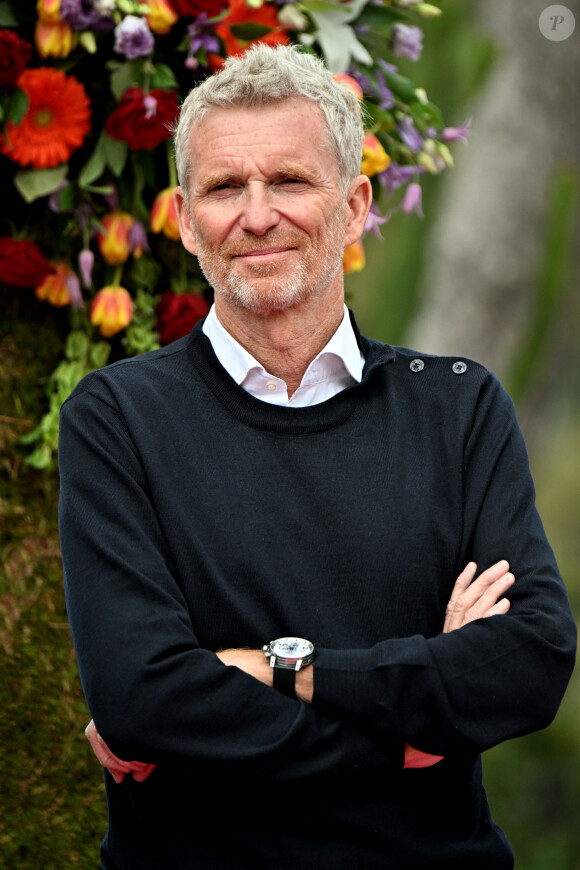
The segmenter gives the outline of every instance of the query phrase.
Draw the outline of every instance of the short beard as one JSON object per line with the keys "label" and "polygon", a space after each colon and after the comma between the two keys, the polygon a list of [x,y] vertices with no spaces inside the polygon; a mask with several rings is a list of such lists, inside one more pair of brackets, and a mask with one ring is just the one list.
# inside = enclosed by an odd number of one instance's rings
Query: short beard
{"label": "short beard", "polygon": [[[328,287],[342,267],[343,248],[335,243],[335,239],[342,239],[344,232],[344,220],[341,214],[335,214],[328,229],[328,235],[332,246],[326,246],[316,264],[316,284],[311,279],[312,264],[301,260],[291,275],[270,286],[265,294],[257,291],[253,279],[238,275],[232,268],[227,272],[221,263],[216,263],[213,254],[196,233],[198,263],[208,282],[217,293],[236,306],[257,314],[272,311],[282,311],[304,302]],[[266,278],[276,273],[277,268],[275,264],[255,265],[256,278]],[[275,244],[284,244],[284,240],[276,239]]]}

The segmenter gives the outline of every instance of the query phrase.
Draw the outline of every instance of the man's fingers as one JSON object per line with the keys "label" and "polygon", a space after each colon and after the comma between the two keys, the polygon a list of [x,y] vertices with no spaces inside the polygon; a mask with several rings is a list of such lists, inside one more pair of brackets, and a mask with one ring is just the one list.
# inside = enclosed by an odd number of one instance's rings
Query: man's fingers
{"label": "man's fingers", "polygon": [[474,575],[477,567],[474,563],[470,563],[459,576],[454,587],[447,609],[443,631],[447,633],[456,629],[476,619],[507,613],[509,609],[509,601],[503,597],[508,589],[515,581],[514,575],[508,571],[509,564],[506,560],[502,560],[486,570],[474,582],[470,582]]}

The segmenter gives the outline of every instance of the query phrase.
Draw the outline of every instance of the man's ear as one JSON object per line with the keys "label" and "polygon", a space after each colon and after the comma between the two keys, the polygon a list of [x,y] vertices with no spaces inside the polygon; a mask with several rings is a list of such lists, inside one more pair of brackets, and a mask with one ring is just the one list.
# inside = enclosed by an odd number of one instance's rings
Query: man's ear
{"label": "man's ear", "polygon": [[359,175],[351,184],[347,196],[347,204],[349,212],[348,220],[345,232],[344,246],[345,248],[359,240],[363,232],[365,224],[372,202],[372,188],[369,178],[365,175]]}
{"label": "man's ear", "polygon": [[179,185],[175,190],[174,195],[180,233],[182,242],[185,248],[193,255],[197,255],[197,247],[195,235],[192,228],[190,212],[182,189]]}

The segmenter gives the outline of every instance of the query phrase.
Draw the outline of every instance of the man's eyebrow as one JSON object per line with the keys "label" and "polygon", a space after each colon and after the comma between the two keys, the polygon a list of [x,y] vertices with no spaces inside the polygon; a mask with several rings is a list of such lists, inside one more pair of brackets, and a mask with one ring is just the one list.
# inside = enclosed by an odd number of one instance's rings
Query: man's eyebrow
{"label": "man's eyebrow", "polygon": [[209,190],[224,184],[234,179],[235,175],[230,172],[223,172],[221,173],[215,173],[204,177],[200,179],[199,186],[200,190]]}
{"label": "man's eyebrow", "polygon": [[320,179],[320,174],[302,165],[289,163],[287,164],[282,164],[276,171],[276,175],[287,178],[296,178],[314,182]]}

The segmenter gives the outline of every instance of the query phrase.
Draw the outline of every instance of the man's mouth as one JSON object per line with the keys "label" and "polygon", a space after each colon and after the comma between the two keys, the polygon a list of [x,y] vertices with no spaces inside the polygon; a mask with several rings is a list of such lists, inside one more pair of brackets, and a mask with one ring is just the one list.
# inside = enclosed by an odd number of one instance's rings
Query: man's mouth
{"label": "man's mouth", "polygon": [[286,253],[296,249],[291,246],[272,246],[267,248],[253,249],[237,253],[233,255],[234,258],[245,257],[262,257]]}

